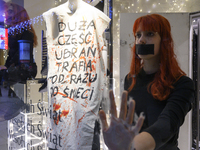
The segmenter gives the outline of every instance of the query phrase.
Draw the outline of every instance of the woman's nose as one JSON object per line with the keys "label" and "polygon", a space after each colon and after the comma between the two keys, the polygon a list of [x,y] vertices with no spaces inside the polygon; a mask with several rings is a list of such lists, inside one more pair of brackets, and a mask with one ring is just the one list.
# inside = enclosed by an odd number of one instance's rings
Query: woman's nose
{"label": "woman's nose", "polygon": [[146,38],[142,35],[139,40],[139,44],[146,44]]}

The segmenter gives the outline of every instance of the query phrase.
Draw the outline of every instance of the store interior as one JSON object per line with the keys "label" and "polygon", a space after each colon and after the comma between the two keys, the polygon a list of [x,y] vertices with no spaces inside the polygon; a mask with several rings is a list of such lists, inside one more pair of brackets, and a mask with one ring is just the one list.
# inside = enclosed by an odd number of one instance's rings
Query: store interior
{"label": "store interior", "polygon": [[[109,74],[107,77],[107,89],[113,89],[116,99],[117,109],[119,113],[121,95],[124,87],[124,79],[129,70],[131,59],[129,54],[134,42],[134,38],[132,32],[132,27],[136,18],[145,14],[152,13],[157,13],[166,17],[172,25],[172,34],[175,44],[175,51],[177,58],[182,70],[195,82],[196,92],[194,109],[187,114],[184,123],[180,130],[179,140],[179,148],[182,150],[196,149],[200,147],[200,142],[199,108],[199,90],[200,74],[199,70],[200,64],[200,6],[199,0],[117,0],[93,0],[93,7],[98,6],[97,8],[104,12],[111,20],[104,34],[105,41],[107,48],[105,56],[105,65]],[[29,16],[36,34],[38,43],[36,47],[33,48],[33,57],[37,67],[37,73],[34,78],[28,79],[26,83],[16,83],[11,87],[18,97],[17,100],[22,100],[26,103],[30,104],[29,110],[24,107],[18,110],[19,114],[18,119],[25,120],[30,117],[30,133],[26,133],[26,138],[30,141],[29,137],[33,138],[33,143],[29,144],[34,146],[43,145],[37,149],[46,149],[46,142],[44,137],[37,138],[32,135],[32,125],[37,124],[40,128],[35,132],[40,134],[40,130],[46,128],[45,123],[45,115],[37,114],[48,105],[48,100],[47,91],[44,89],[40,89],[44,86],[44,82],[37,83],[40,79],[46,79],[46,73],[42,72],[44,68],[47,53],[46,44],[46,25],[42,14],[45,12],[68,1],[66,0],[3,0],[6,2],[10,2],[15,3],[25,8]],[[16,143],[11,140],[13,135],[10,131],[15,132],[13,127],[17,121],[15,120],[4,120],[0,122],[0,149],[5,150],[12,150]],[[0,97],[0,102],[15,101],[15,97],[7,97],[10,89],[4,88],[3,80],[0,86],[2,90],[2,97]],[[8,50],[2,49],[0,53],[0,65],[4,65],[7,58]],[[105,145],[101,140],[101,150],[107,150]],[[4,22],[4,19],[0,15],[0,22]],[[22,145],[18,143],[17,150]],[[88,3],[92,2],[89,0],[83,0]],[[27,25],[23,24],[21,28],[25,27]],[[42,144],[40,143],[42,139]]]}

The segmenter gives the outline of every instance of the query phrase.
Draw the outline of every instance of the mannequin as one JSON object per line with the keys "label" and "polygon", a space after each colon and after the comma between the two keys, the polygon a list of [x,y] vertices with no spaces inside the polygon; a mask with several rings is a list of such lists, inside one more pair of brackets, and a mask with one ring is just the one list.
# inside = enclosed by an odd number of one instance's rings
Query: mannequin
{"label": "mannequin", "polygon": [[[71,12],[74,13],[77,9],[79,6],[82,0],[67,0],[69,1],[68,6]],[[88,4],[92,5],[90,6],[95,6],[102,0],[94,0]]]}
{"label": "mannequin", "polygon": [[[88,4],[80,0],[70,0],[65,3],[49,10],[43,14],[44,20],[46,23],[46,32],[48,52],[48,73],[47,77],[48,83],[48,95],[49,102],[48,107],[54,113],[48,117],[47,128],[48,126],[47,132],[57,138],[57,142],[50,136],[48,139],[48,147],[52,149],[68,149],[72,150],[83,149],[95,149],[93,141],[94,134],[95,122],[98,118],[98,114],[103,95],[103,91],[105,87],[105,81],[106,75],[105,64],[103,56],[103,52],[105,48],[105,45],[103,37],[103,33],[108,25],[110,20],[103,12]],[[55,36],[51,32],[56,32]],[[55,18],[53,14],[57,14]]]}
{"label": "mannequin", "polygon": [[67,0],[69,1],[68,6],[71,12],[71,13],[75,13],[75,12],[78,8],[82,0]]}

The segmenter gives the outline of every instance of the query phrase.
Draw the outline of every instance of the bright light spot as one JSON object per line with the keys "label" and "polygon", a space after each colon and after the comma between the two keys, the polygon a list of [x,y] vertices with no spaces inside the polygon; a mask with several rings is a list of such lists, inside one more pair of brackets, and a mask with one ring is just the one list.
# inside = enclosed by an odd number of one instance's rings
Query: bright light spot
{"label": "bright light spot", "polygon": [[156,4],[153,4],[152,7],[155,8],[156,6]]}

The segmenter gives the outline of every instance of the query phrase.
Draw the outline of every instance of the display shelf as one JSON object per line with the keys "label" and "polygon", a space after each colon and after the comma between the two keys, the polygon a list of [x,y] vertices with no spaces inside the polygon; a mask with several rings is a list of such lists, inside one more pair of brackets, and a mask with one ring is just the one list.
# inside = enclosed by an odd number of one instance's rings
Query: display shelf
{"label": "display shelf", "polygon": [[14,91],[16,91],[17,96],[21,99],[26,103],[30,105],[30,109],[29,111],[25,110],[22,112],[17,116],[8,121],[8,150],[30,150],[34,149],[41,150],[46,150],[47,148],[46,140],[47,136],[45,131],[46,127],[46,116],[47,110],[46,112],[47,100],[47,93],[39,93],[39,89],[41,86],[37,79],[35,80],[27,80],[26,84],[16,84],[14,87]]}

